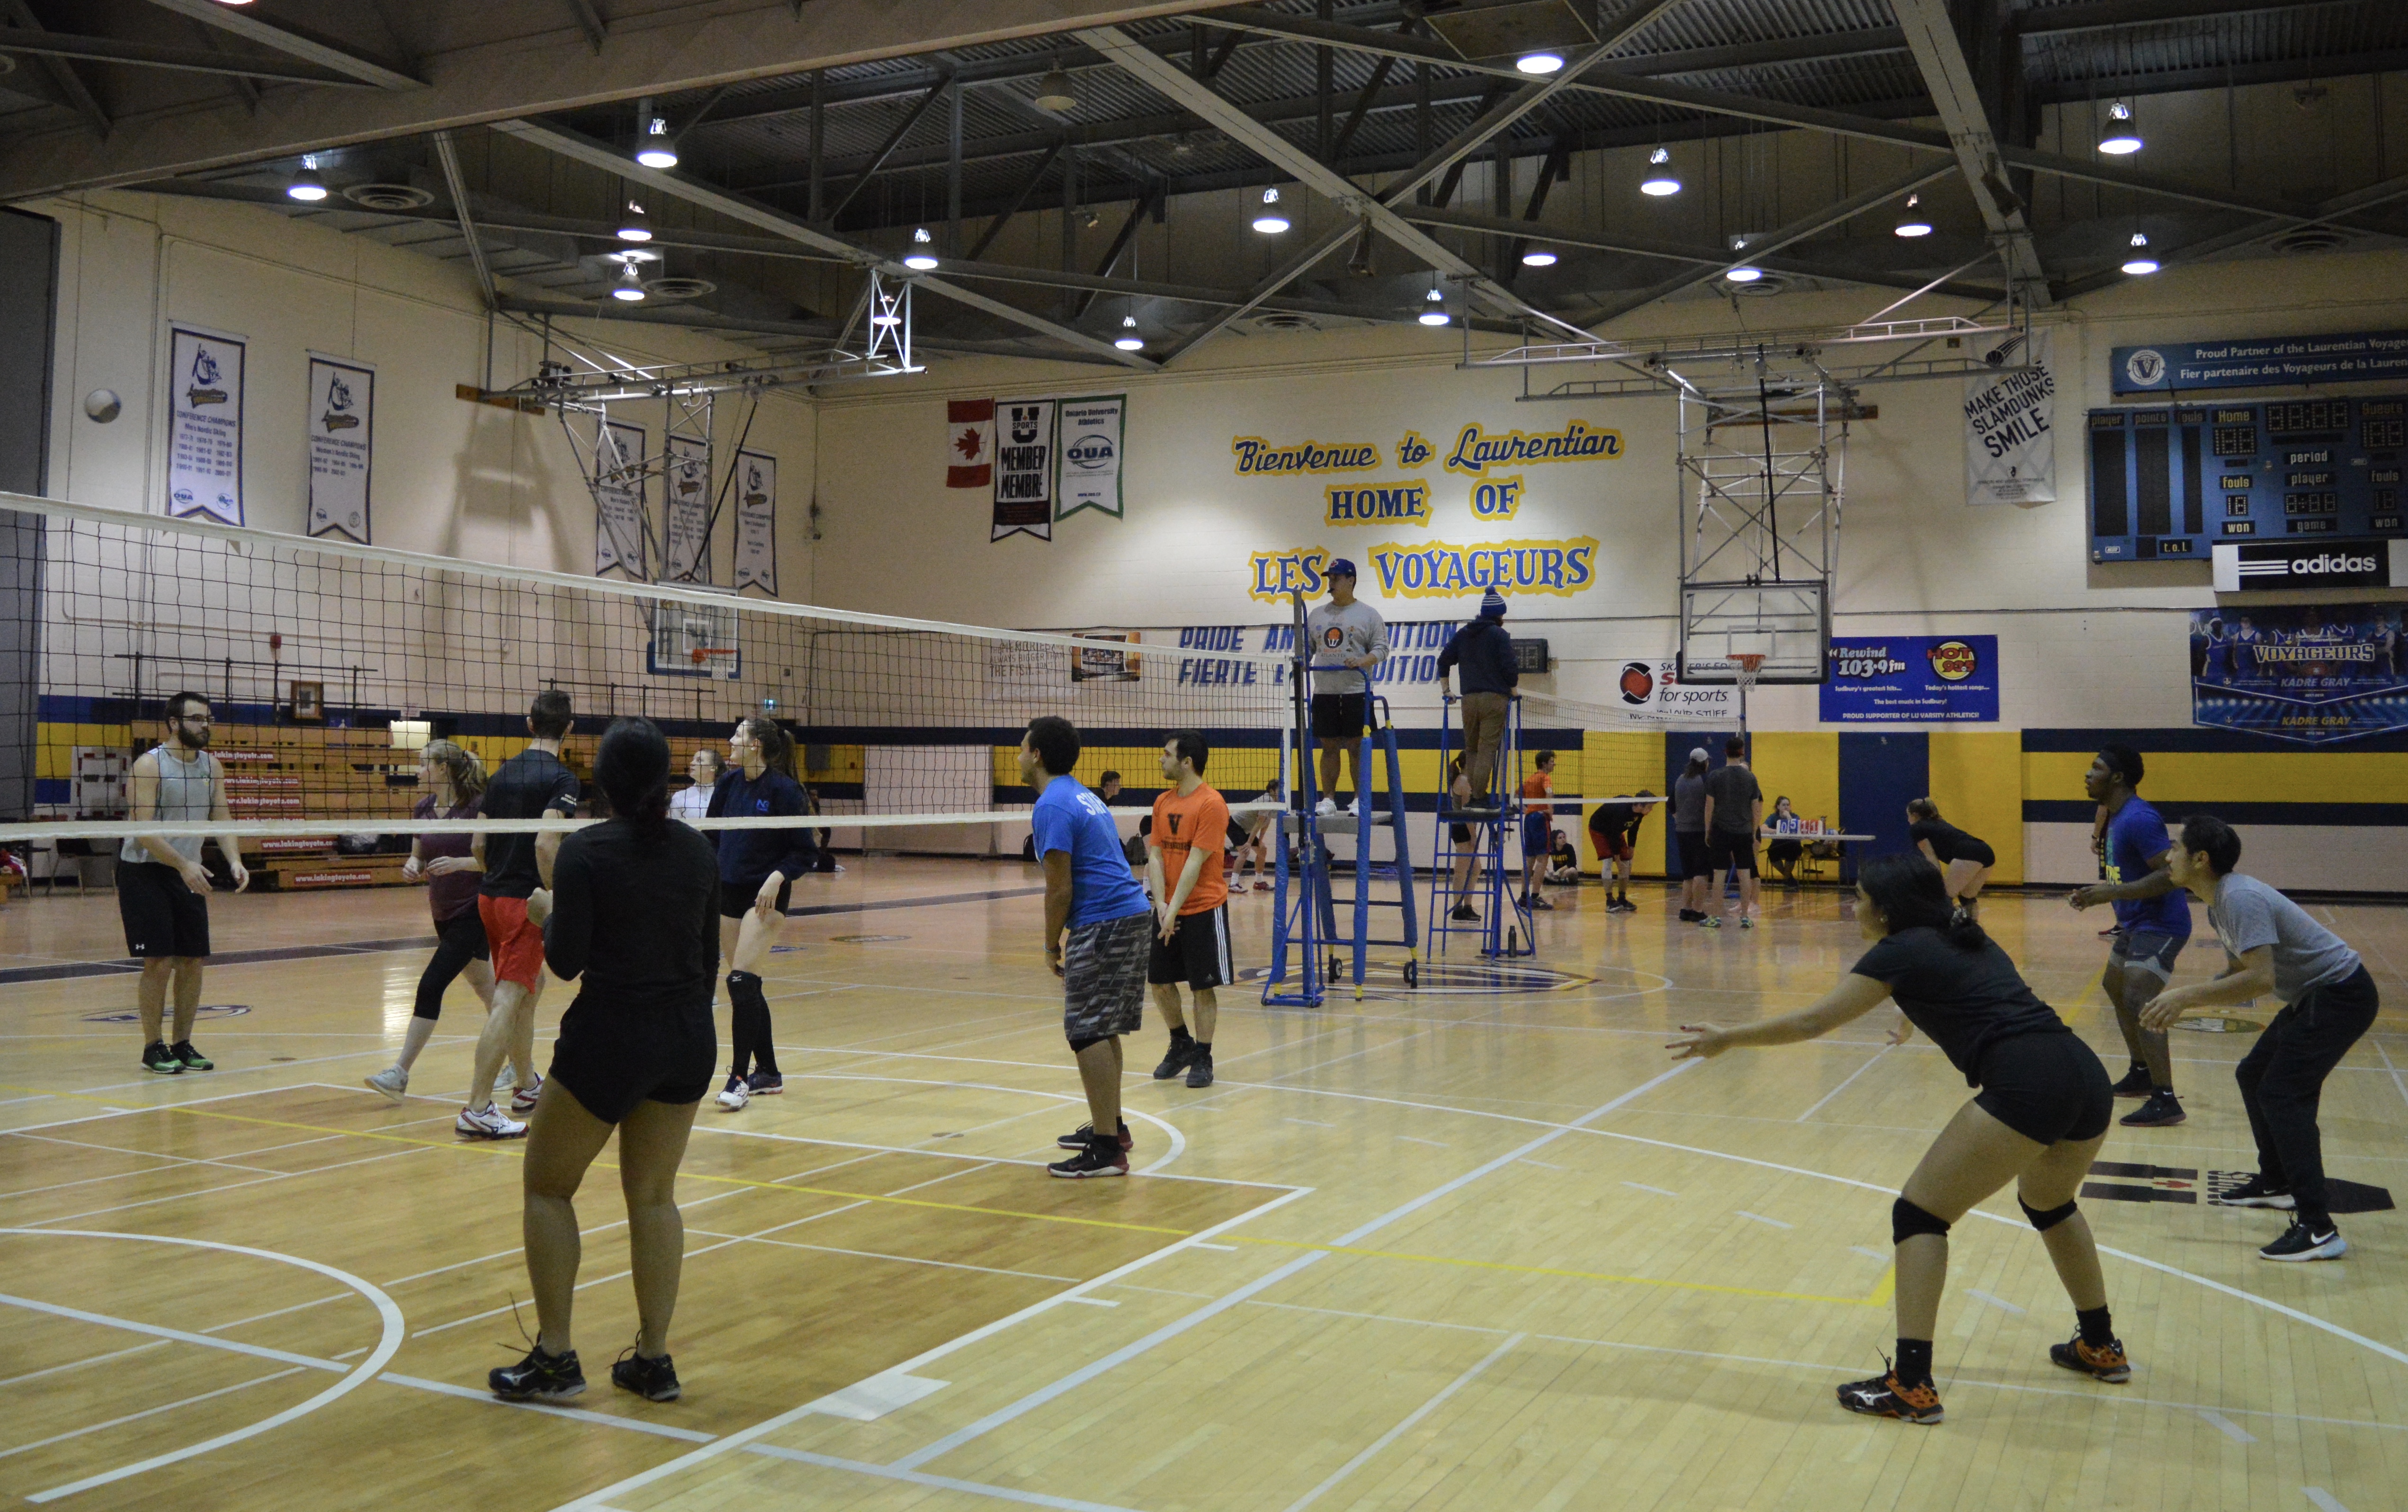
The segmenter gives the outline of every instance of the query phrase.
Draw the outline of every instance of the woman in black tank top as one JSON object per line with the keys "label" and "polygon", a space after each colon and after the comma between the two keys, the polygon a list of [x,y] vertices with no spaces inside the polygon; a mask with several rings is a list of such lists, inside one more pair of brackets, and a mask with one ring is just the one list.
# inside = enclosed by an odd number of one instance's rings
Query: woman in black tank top
{"label": "woman in black tank top", "polygon": [[1779,1045],[1820,1037],[1892,999],[1907,1020],[1889,1034],[1890,1045],[1903,1044],[1921,1028],[1981,1092],[1961,1107],[1927,1151],[1893,1207],[1899,1356],[1886,1375],[1839,1388],[1840,1405],[1854,1411],[1929,1425],[1942,1417],[1931,1373],[1932,1340],[1948,1262],[1947,1234],[1974,1205],[2014,1179],[2024,1214],[2038,1231],[2074,1305],[2079,1332],[2071,1342],[2050,1348],[2053,1362],[2113,1384],[2128,1381],[2131,1367],[2112,1328],[2096,1247],[2074,1199],[2109,1129],[2114,1094],[2099,1059],[2025,983],[2010,959],[1949,897],[1940,870],[1920,856],[1893,854],[1869,861],[1861,870],[1856,902],[1857,926],[1871,947],[1828,993],[1807,1008],[1736,1029],[1689,1024],[1670,1046],[1677,1059],[1710,1058],[1732,1048]]}
{"label": "woman in black tank top", "polygon": [[1978,917],[1977,898],[1997,860],[1990,845],[1943,820],[1933,800],[1927,796],[1911,800],[1907,806],[1911,835],[1920,852],[1942,872],[1946,893],[1971,917]]}

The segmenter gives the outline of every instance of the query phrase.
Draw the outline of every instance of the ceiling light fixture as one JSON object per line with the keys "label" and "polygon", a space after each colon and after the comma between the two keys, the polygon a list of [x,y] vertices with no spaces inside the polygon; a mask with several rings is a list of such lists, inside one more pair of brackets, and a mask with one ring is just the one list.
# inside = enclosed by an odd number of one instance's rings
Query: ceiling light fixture
{"label": "ceiling light fixture", "polygon": [[2148,251],[2148,239],[2144,234],[2136,231],[2129,238],[2129,252],[2120,270],[2127,275],[2143,276],[2157,273],[2161,265],[2156,257]]}
{"label": "ceiling light fixture", "polygon": [[1763,270],[1752,265],[1742,264],[1727,269],[1723,276],[1729,283],[1745,284],[1756,282],[1765,277]]}
{"label": "ceiling light fixture", "polygon": [[1079,104],[1070,78],[1057,62],[1039,80],[1033,103],[1040,108],[1058,113],[1069,111]]}
{"label": "ceiling light fixture", "polygon": [[1417,318],[1420,324],[1434,327],[1449,324],[1450,317],[1443,307],[1443,292],[1434,285],[1426,295],[1426,305]]}
{"label": "ceiling light fixture", "polygon": [[1120,333],[1113,344],[1119,349],[1125,351],[1137,351],[1143,349],[1145,342],[1138,333],[1136,321],[1132,315],[1125,315]]}
{"label": "ceiling light fixture", "polygon": [[1670,165],[1670,150],[1661,145],[1654,149],[1649,157],[1650,171],[1639,186],[1642,193],[1652,197],[1668,197],[1681,193],[1682,183]]}
{"label": "ceiling light fixture", "polygon": [[1524,266],[1534,267],[1546,267],[1555,265],[1559,260],[1557,253],[1550,250],[1535,247],[1525,250],[1520,260]]}
{"label": "ceiling light fixture", "polygon": [[1920,208],[1920,193],[1910,193],[1901,218],[1894,228],[1895,235],[1906,238],[1918,238],[1931,235],[1934,228]]}
{"label": "ceiling light fixture", "polygon": [[648,217],[639,203],[627,201],[615,234],[617,240],[629,243],[649,243],[652,238],[653,233],[650,227]]}
{"label": "ceiling light fixture", "polygon": [[1566,59],[1558,52],[1547,50],[1536,50],[1517,57],[1515,65],[1518,71],[1526,75],[1541,77],[1556,73],[1564,67]]}
{"label": "ceiling light fixture", "polygon": [[1263,191],[1262,201],[1263,208],[1253,220],[1252,228],[1259,234],[1277,235],[1289,231],[1291,223],[1288,218],[1276,207],[1279,201],[1279,192],[1274,186]]}
{"label": "ceiling light fixture", "polygon": [[624,263],[622,275],[610,291],[612,297],[620,301],[630,303],[641,302],[647,298],[637,264],[630,260]]}
{"label": "ceiling light fixture", "polygon": [[912,234],[912,246],[902,260],[905,266],[917,271],[930,271],[939,266],[939,261],[933,251],[933,238],[926,227],[916,227]]}
{"label": "ceiling light fixture", "polygon": [[674,168],[680,161],[664,118],[651,116],[645,127],[635,157],[638,163],[646,167],[660,170]]}
{"label": "ceiling light fixture", "polygon": [[289,183],[286,192],[290,198],[306,203],[315,203],[328,198],[329,191],[318,169],[318,158],[314,153],[303,156],[303,165]]}
{"label": "ceiling light fixture", "polygon": [[2121,156],[2135,153],[2142,150],[2144,144],[2137,130],[2131,107],[2127,102],[2119,100],[2110,105],[2108,123],[2098,143],[2098,150],[2104,154]]}

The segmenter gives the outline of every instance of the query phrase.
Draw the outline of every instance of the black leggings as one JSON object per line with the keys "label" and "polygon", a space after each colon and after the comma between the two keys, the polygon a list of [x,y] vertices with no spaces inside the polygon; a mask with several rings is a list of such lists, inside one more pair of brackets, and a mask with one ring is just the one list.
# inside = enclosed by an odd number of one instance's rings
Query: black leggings
{"label": "black leggings", "polygon": [[439,1019],[442,998],[448,988],[471,961],[489,959],[489,948],[482,919],[473,911],[437,923],[437,944],[436,952],[425,967],[417,988],[413,1017],[432,1021]]}
{"label": "black leggings", "polygon": [[2379,1010],[2379,994],[2371,975],[2362,966],[2347,979],[2310,989],[2277,1014],[2236,1069],[2236,1077],[2258,1150],[2259,1175],[2271,1184],[2289,1191],[2302,1218],[2318,1221],[2329,1217],[2317,1118],[2323,1083],[2346,1052],[2371,1027]]}

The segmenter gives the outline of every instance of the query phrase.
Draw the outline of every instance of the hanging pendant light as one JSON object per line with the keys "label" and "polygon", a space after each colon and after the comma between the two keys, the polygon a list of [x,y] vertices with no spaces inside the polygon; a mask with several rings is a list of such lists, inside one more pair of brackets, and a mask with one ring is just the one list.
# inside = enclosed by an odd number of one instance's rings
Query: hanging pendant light
{"label": "hanging pendant light", "polygon": [[625,206],[615,234],[617,240],[628,243],[649,243],[654,235],[649,225],[649,219],[640,204],[629,200]]}
{"label": "hanging pendant light", "polygon": [[637,263],[631,259],[623,264],[623,273],[609,291],[615,300],[630,303],[641,302],[647,298]]}
{"label": "hanging pendant light", "polygon": [[1670,166],[1670,150],[1659,144],[1649,155],[1649,170],[1639,186],[1643,194],[1653,197],[1668,197],[1679,193],[1684,186]]}
{"label": "hanging pendant light", "polygon": [[1535,77],[1542,77],[1555,74],[1563,68],[1566,61],[1560,52],[1552,50],[1539,49],[1525,53],[1516,59],[1515,66],[1520,73]]}
{"label": "hanging pendant light", "polygon": [[304,203],[316,203],[328,198],[329,191],[318,169],[318,157],[314,154],[304,155],[302,167],[288,184],[286,192],[290,198]]}
{"label": "hanging pendant light", "polygon": [[1919,238],[1931,235],[1934,228],[1921,209],[1919,193],[1910,193],[1900,219],[1894,228],[1894,235],[1905,238]]}
{"label": "hanging pendant light", "polygon": [[1434,284],[1426,296],[1426,306],[1417,318],[1420,324],[1432,327],[1443,326],[1449,323],[1450,316],[1443,307],[1444,294],[1441,289]]}
{"label": "hanging pendant light", "polygon": [[1145,344],[1141,335],[1138,333],[1137,324],[1133,315],[1125,315],[1121,326],[1121,330],[1113,344],[1118,349],[1134,352],[1142,349]]}
{"label": "hanging pendant light", "polygon": [[2128,103],[2118,99],[2110,106],[2108,122],[2098,142],[2098,150],[2106,155],[2122,156],[2136,153],[2145,146],[2138,131],[2132,108]]}
{"label": "hanging pendant light", "polygon": [[912,235],[912,245],[902,260],[905,266],[917,271],[930,271],[939,266],[939,261],[933,251],[933,238],[926,227],[916,227]]}
{"label": "hanging pendant light", "polygon": [[2149,250],[2149,241],[2144,234],[2136,231],[2130,235],[2127,258],[2119,270],[2129,276],[2146,276],[2159,271],[2161,264]]}
{"label": "hanging pendant light", "polygon": [[1039,80],[1033,102],[1039,108],[1057,113],[1069,111],[1079,104],[1070,78],[1060,66],[1057,57],[1053,66]]}
{"label": "hanging pendant light", "polygon": [[1268,235],[1283,234],[1290,229],[1291,222],[1284,213],[1278,208],[1279,193],[1276,187],[1268,187],[1263,192],[1261,211],[1252,220],[1252,228],[1258,233]]}
{"label": "hanging pendant light", "polygon": [[1520,259],[1522,265],[1531,267],[1549,267],[1556,264],[1560,258],[1555,251],[1543,248],[1534,247],[1525,250]]}
{"label": "hanging pendant light", "polygon": [[644,167],[664,170],[675,167],[680,160],[668,133],[666,119],[652,116],[646,124],[635,160]]}

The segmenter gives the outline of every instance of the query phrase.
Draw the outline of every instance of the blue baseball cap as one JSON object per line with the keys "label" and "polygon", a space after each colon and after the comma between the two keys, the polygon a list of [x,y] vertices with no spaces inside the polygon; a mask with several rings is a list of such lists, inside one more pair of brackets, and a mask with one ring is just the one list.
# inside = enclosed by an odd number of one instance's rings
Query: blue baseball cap
{"label": "blue baseball cap", "polygon": [[1324,573],[1325,577],[1333,578],[1339,576],[1353,578],[1358,577],[1355,565],[1348,559],[1339,558],[1328,561]]}

